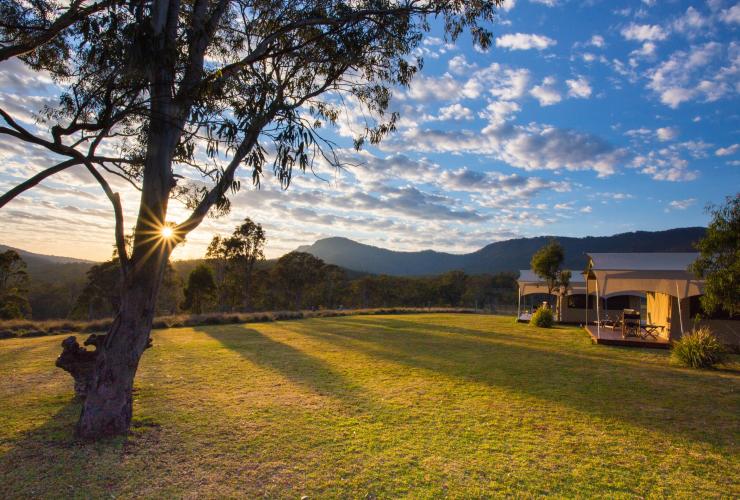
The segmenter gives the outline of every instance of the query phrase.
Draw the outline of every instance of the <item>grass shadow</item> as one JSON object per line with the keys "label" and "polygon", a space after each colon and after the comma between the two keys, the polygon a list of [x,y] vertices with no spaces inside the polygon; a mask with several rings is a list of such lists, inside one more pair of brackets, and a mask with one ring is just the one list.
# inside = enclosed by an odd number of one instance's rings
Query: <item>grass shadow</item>
{"label": "grass shadow", "polygon": [[646,429],[701,441],[728,451],[737,450],[736,437],[740,431],[737,415],[740,408],[738,393],[740,378],[708,372],[700,373],[652,364],[626,363],[621,360],[610,360],[607,354],[593,358],[557,341],[549,349],[527,347],[528,338],[518,342],[497,338],[496,334],[430,323],[422,324],[400,319],[373,318],[358,320],[314,319],[311,326],[285,325],[293,331],[348,349],[356,349],[384,360],[414,368],[428,370],[513,391],[567,406],[606,421],[614,419]]}
{"label": "grass shadow", "polygon": [[371,399],[366,391],[357,383],[328,363],[284,342],[276,340],[258,330],[241,325],[233,326],[197,327],[193,330],[206,334],[224,346],[255,365],[278,373],[291,382],[319,396],[334,398],[350,409],[361,411],[381,408],[380,403]]}

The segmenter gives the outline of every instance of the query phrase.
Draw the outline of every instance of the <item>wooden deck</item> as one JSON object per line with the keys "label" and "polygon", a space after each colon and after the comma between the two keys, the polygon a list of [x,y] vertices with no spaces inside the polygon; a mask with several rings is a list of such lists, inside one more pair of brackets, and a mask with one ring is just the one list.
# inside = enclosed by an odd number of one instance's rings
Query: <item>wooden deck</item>
{"label": "wooden deck", "polygon": [[655,339],[651,338],[645,339],[638,337],[629,337],[623,338],[619,330],[616,331],[609,328],[602,327],[597,334],[597,325],[586,325],[585,329],[589,334],[595,344],[651,348],[657,348],[666,349],[670,347],[669,340],[662,338]]}

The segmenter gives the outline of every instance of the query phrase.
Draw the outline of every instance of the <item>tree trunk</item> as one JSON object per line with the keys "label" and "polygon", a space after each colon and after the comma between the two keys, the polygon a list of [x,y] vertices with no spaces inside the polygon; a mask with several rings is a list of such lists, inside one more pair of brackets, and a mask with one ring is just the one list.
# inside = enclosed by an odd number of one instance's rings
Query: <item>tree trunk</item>
{"label": "tree trunk", "polygon": [[171,242],[161,238],[160,233],[166,219],[168,199],[172,184],[171,161],[178,135],[177,131],[163,121],[152,119],[149,137],[140,205],[135,231],[134,246],[127,273],[123,281],[118,314],[109,331],[102,349],[97,357],[92,385],[84,404],[76,430],[80,437],[93,439],[127,432],[132,418],[132,396],[133,382],[141,356],[147,345],[156,308],[156,300],[171,249]]}
{"label": "tree trunk", "polygon": [[151,262],[145,262],[139,270],[132,270],[122,290],[119,313],[109,331],[104,344],[97,358],[92,386],[87,395],[77,426],[77,434],[81,437],[94,439],[106,436],[122,434],[128,431],[132,416],[132,392],[134,379],[142,353],[146,348],[149,338],[155,310],[156,297],[166,264],[168,255],[150,256]]}

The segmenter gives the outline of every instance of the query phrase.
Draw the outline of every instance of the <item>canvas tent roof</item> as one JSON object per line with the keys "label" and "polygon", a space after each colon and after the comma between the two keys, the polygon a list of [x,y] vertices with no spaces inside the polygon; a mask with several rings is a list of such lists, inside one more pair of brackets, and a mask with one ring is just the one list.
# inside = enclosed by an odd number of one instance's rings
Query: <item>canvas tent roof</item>
{"label": "canvas tent roof", "polygon": [[[543,279],[538,276],[531,270],[520,270],[520,275],[517,281],[519,285],[521,295],[540,293],[547,293],[548,289]],[[586,288],[585,278],[581,271],[571,270],[571,288],[568,294],[581,293],[586,293]]]}
{"label": "canvas tent roof", "polygon": [[698,257],[699,253],[588,253],[591,263],[591,268],[601,270],[666,271],[687,271],[688,266],[694,262]]}
{"label": "canvas tent roof", "polygon": [[689,265],[697,259],[699,253],[588,253],[589,263],[586,271],[589,279],[588,287],[591,292],[598,290],[598,294],[603,297],[617,293],[642,292],[649,291],[665,293],[682,299],[688,297],[703,294],[704,283],[688,270]]}

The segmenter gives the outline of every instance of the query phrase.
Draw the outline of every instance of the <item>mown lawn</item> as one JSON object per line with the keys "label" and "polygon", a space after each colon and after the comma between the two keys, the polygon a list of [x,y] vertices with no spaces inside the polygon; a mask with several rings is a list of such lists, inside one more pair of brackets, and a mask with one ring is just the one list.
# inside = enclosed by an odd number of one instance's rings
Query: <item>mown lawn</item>
{"label": "mown lawn", "polygon": [[70,435],[80,407],[71,398],[71,377],[52,366],[63,336],[0,341],[0,498],[37,496],[119,497],[308,497],[389,498],[486,497],[506,494],[629,497],[740,497],[740,364],[738,358],[718,371],[694,371],[671,366],[666,352],[591,345],[587,334],[575,328],[536,330],[505,317],[450,314],[427,315],[346,317],[258,324],[175,329],[154,332],[154,348],[145,353],[137,381],[134,428],[130,436],[95,444],[77,443]]}

